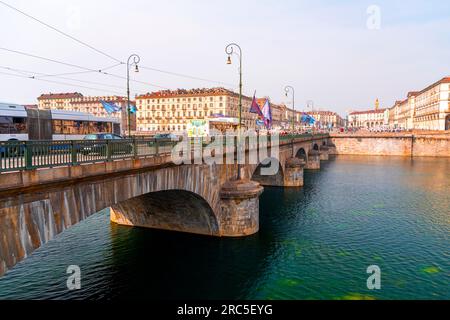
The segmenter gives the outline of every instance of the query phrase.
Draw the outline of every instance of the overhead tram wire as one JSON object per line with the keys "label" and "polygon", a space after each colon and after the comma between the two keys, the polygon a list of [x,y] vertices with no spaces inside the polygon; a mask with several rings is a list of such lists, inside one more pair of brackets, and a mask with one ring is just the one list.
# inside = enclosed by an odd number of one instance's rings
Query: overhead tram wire
{"label": "overhead tram wire", "polygon": [[[0,50],[30,57],[37,59],[67,66],[91,72],[99,73],[105,75],[121,79],[126,80],[126,77],[107,72],[106,72],[101,69],[94,69],[62,61],[32,54],[21,51],[0,47]],[[157,85],[151,84],[147,82],[131,79],[129,80],[133,82],[144,84],[148,86],[151,86],[163,89],[169,89],[169,88]]]}
{"label": "overhead tram wire", "polygon": [[107,89],[91,87],[87,86],[80,85],[64,82],[62,82],[50,80],[35,78],[18,74],[15,74],[3,72],[0,71],[0,75],[4,75],[16,77],[33,80],[51,83],[62,85],[87,89],[104,92],[108,92],[113,93],[119,95],[124,94],[121,92],[115,91]]}
{"label": "overhead tram wire", "polygon": [[181,77],[207,82],[220,84],[223,85],[231,86],[232,84],[220,81],[203,78],[189,75],[173,72],[145,66],[139,65],[140,68],[143,69],[157,72],[171,75]]}
{"label": "overhead tram wire", "polygon": [[[19,69],[0,65],[0,68],[20,73],[30,78],[30,79],[34,79],[41,80],[46,74],[34,71]],[[79,82],[90,84],[98,85],[108,87],[122,89],[124,89],[124,87],[115,85],[104,84],[104,83],[85,80],[70,78],[59,76],[52,76],[59,79],[60,79]]]}
{"label": "overhead tram wire", "polygon": [[37,22],[73,40],[84,46],[85,46],[96,52],[105,56],[113,60],[122,64],[125,64],[122,61],[86,43],[52,26],[35,17],[34,17],[15,7],[3,1],[0,1],[0,5],[1,4]]}
{"label": "overhead tram wire", "polygon": [[88,71],[94,72],[98,72],[102,73],[102,70],[97,70],[90,68],[85,67],[66,62],[53,59],[40,56],[20,51],[6,48],[2,47],[0,47],[0,51],[1,50],[8,52],[26,56],[46,61],[63,65]]}
{"label": "overhead tram wire", "polygon": [[[97,71],[81,71],[79,72],[73,72],[54,74],[43,74],[40,76],[39,76],[40,78],[47,77],[58,77],[68,75],[74,75],[90,73],[95,72],[99,72]],[[108,70],[118,66],[122,64],[119,63],[118,64],[114,64],[114,65],[99,69],[102,71]]]}
{"label": "overhead tram wire", "polygon": [[[120,65],[124,65],[126,63],[101,50],[94,47],[79,39],[78,39],[71,35],[33,16],[5,2],[0,0],[0,4],[1,4],[29,18],[60,34],[61,34],[78,43],[89,48],[94,51],[111,59],[115,61]],[[231,84],[224,82],[185,74],[169,71],[151,67],[139,65],[143,69],[144,69],[174,76],[186,78],[194,80],[207,82],[214,83],[222,85],[230,86]]]}

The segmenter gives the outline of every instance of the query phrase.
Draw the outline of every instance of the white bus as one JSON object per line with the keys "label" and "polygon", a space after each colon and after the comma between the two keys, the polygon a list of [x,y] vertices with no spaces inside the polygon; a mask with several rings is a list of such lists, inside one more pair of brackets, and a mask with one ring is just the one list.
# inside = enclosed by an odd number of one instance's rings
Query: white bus
{"label": "white bus", "polygon": [[21,105],[4,103],[0,103],[0,141],[15,141],[38,140],[79,140],[84,138],[87,134],[100,133],[109,133],[120,134],[120,119],[112,117],[96,117],[88,113],[74,111],[54,110],[45,110],[30,108]]}

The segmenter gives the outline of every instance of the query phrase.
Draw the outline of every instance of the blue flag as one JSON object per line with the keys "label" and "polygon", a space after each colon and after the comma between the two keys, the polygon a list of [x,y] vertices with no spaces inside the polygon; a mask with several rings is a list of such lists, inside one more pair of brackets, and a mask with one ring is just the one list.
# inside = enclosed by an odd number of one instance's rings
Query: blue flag
{"label": "blue flag", "polygon": [[310,125],[314,125],[315,121],[316,122],[315,118],[308,114],[304,113],[303,113],[301,118],[301,122],[303,122]]}
{"label": "blue flag", "polygon": [[114,112],[114,108],[108,103],[106,101],[100,100],[101,103],[104,108],[108,114],[112,114],[110,113]]}
{"label": "blue flag", "polygon": [[263,120],[256,120],[256,125],[259,126],[263,126],[265,124]]}
{"label": "blue flag", "polygon": [[137,111],[137,109],[135,105],[131,105],[130,103],[130,113],[135,114]]}
{"label": "blue flag", "polygon": [[121,109],[122,108],[113,103],[104,101],[105,100],[100,100],[101,103],[108,114],[109,114],[120,111]]}

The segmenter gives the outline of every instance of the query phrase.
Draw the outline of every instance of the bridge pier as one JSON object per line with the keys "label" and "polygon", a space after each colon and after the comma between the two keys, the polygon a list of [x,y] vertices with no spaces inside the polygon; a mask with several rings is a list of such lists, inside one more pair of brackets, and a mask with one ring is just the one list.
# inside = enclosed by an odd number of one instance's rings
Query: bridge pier
{"label": "bridge pier", "polygon": [[320,160],[324,161],[328,161],[329,159],[329,147],[327,145],[324,145],[320,146]]}
{"label": "bridge pier", "polygon": [[220,191],[220,197],[221,201],[220,206],[220,236],[232,237],[247,236],[258,232],[259,228],[259,196],[264,190],[262,186],[257,182],[246,179],[239,180],[229,180],[223,185]]}
{"label": "bridge pier", "polygon": [[284,174],[284,186],[287,187],[300,187],[304,185],[303,173],[303,169],[305,166],[305,161],[296,157],[294,157],[286,160]]}
{"label": "bridge pier", "polygon": [[319,170],[320,168],[320,159],[321,155],[319,151],[313,149],[309,151],[308,156],[307,162],[305,168],[305,169],[312,170]]}
{"label": "bridge pier", "polygon": [[328,145],[329,151],[328,153],[332,155],[335,155],[336,153],[336,145],[332,142],[328,142],[327,147]]}

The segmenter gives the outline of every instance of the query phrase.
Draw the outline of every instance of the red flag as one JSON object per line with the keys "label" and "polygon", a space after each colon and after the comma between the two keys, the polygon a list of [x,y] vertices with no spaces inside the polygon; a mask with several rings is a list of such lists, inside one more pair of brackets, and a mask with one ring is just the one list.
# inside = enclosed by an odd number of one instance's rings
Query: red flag
{"label": "red flag", "polygon": [[260,108],[258,104],[254,93],[253,99],[249,112],[253,113],[257,113],[258,114],[260,118],[264,118],[264,117]]}

